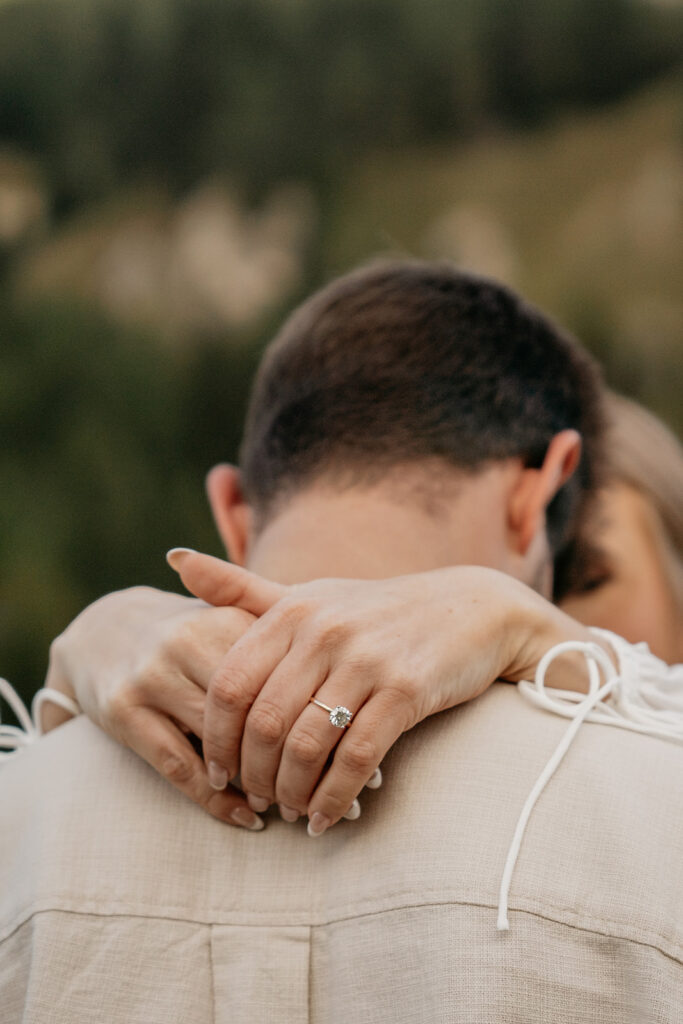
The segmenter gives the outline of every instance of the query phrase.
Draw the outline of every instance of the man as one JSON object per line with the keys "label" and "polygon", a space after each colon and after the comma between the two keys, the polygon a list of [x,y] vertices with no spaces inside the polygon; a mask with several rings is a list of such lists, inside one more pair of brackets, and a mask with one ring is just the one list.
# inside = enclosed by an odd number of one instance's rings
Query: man
{"label": "man", "polygon": [[[680,1007],[683,948],[681,752],[671,743],[588,725],[536,808],[516,871],[509,933],[495,931],[495,908],[506,853],[523,801],[565,729],[563,722],[523,703],[514,689],[498,683],[470,705],[429,719],[404,736],[384,761],[387,782],[381,793],[365,796],[363,821],[335,826],[312,843],[304,828],[273,817],[263,834],[225,829],[81,718],[56,731],[0,773],[4,829],[0,838],[0,991],[8,1021],[461,1021],[674,1021]],[[566,548],[590,493],[599,438],[599,387],[591,364],[579,347],[505,289],[440,266],[393,263],[352,274],[316,296],[291,318],[263,363],[252,402],[239,475],[226,468],[212,477],[212,509],[232,558],[285,585],[329,575],[386,578],[470,562],[499,569],[549,595],[553,560]],[[217,786],[235,771],[217,736],[208,738]],[[306,701],[309,729],[333,729],[323,712]],[[212,697],[224,711],[236,704],[225,688]],[[339,744],[352,740],[360,713]]]}

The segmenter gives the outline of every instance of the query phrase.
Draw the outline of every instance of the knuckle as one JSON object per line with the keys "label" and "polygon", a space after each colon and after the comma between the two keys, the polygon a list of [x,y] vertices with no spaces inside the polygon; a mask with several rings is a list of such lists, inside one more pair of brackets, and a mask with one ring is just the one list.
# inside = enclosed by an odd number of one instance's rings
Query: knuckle
{"label": "knuckle", "polygon": [[160,656],[171,662],[177,662],[180,657],[197,646],[197,626],[194,620],[187,620],[176,624],[160,642]]}
{"label": "knuckle", "polygon": [[268,702],[259,702],[252,709],[247,719],[245,731],[249,733],[250,737],[267,746],[276,746],[282,740],[286,727],[282,711],[276,706]]}
{"label": "knuckle", "polygon": [[275,614],[281,626],[288,628],[293,628],[299,624],[299,622],[309,614],[311,610],[311,602],[301,597],[283,598],[275,608]]}
{"label": "knuckle", "polygon": [[393,700],[397,699],[410,702],[414,700],[418,692],[419,687],[414,676],[408,675],[394,676],[388,684],[386,689],[389,699]]}
{"label": "knuckle", "polygon": [[167,750],[162,753],[160,763],[160,770],[162,775],[170,782],[179,787],[187,786],[193,780],[195,772],[195,766],[191,757],[179,752]]}
{"label": "knuckle", "polygon": [[147,660],[134,675],[127,682],[126,689],[126,698],[130,703],[147,704],[154,703],[162,691],[168,688],[169,681],[175,673],[171,659],[167,661],[163,654],[160,650]]}
{"label": "knuckle", "polygon": [[380,658],[368,653],[357,653],[349,657],[345,666],[348,673],[353,676],[371,679],[376,679],[382,675],[382,663]]}
{"label": "knuckle", "polygon": [[346,795],[339,794],[333,791],[326,791],[320,803],[319,810],[333,820],[337,820],[347,813],[352,802],[353,798]]}
{"label": "knuckle", "polygon": [[219,668],[211,683],[210,693],[214,706],[220,711],[230,713],[246,709],[251,703],[250,680],[248,674],[238,666],[225,665]]}
{"label": "knuckle", "polygon": [[299,730],[293,733],[290,737],[288,742],[289,752],[294,759],[305,767],[316,766],[325,761],[326,755],[326,751],[319,739],[307,732]]}
{"label": "knuckle", "polygon": [[379,762],[380,758],[379,752],[374,742],[368,739],[354,739],[349,737],[348,741],[341,745],[335,759],[339,761],[340,766],[352,775],[369,776]]}
{"label": "knuckle", "polygon": [[350,629],[347,623],[329,613],[325,612],[317,615],[314,624],[314,635],[317,646],[326,650],[334,650],[346,642],[350,635]]}
{"label": "knuckle", "polygon": [[134,709],[139,703],[140,692],[136,683],[128,682],[107,695],[104,699],[101,713],[104,721],[114,726],[120,726],[128,721]]}
{"label": "knuckle", "polygon": [[409,677],[394,679],[391,683],[386,685],[378,692],[377,697],[386,714],[390,714],[395,719],[401,722],[413,722],[418,711],[419,699],[419,688],[413,679]]}

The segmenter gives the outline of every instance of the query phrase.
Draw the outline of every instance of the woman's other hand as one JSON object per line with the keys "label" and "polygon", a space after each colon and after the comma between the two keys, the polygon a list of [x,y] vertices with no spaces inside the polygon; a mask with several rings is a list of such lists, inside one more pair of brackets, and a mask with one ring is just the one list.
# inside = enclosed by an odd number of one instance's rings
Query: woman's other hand
{"label": "woman's other hand", "polygon": [[[240,792],[232,787],[218,791],[210,785],[202,759],[191,742],[190,735],[201,737],[206,689],[228,648],[245,633],[255,618],[247,612],[234,607],[212,608],[197,600],[140,586],[110,594],[86,608],[52,644],[46,685],[76,699],[85,713],[113,738],[132,749],[184,794],[220,820],[256,830],[264,826]],[[67,717],[60,709],[48,704],[43,709],[43,726],[48,731]]]}
{"label": "woman's other hand", "polygon": [[[189,590],[208,601],[239,606],[261,616],[229,652],[208,686],[203,732],[204,756],[218,782],[239,774],[252,807],[259,811],[276,801],[287,817],[308,813],[310,834],[319,834],[349,812],[356,797],[398,737],[426,717],[477,696],[499,677],[513,681],[531,676],[541,655],[558,640],[590,638],[585,630],[524,585],[492,569],[462,566],[386,580],[322,580],[286,588],[237,567],[198,553],[178,549],[169,558]],[[354,713],[349,728],[336,728],[321,708],[309,702],[314,697],[331,708],[342,706]]]}

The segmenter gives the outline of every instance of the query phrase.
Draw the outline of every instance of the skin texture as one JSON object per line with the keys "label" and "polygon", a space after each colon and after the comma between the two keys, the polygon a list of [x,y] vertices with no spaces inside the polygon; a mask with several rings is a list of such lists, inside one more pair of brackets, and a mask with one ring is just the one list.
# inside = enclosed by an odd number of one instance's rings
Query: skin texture
{"label": "skin texture", "polygon": [[[88,716],[113,738],[135,751],[166,779],[211,814],[225,822],[249,828],[263,827],[240,791],[233,787],[219,792],[210,785],[201,759],[186,734],[202,735],[206,689],[226,650],[247,631],[255,616],[235,608],[208,608],[203,602],[141,586],[110,594],[86,608],[52,644],[46,685],[75,698]],[[43,709],[42,726],[46,732],[62,723],[68,716],[59,708],[48,703]]]}
{"label": "skin texture", "polygon": [[[508,575],[551,589],[550,560],[545,531],[545,506],[575,465],[578,437],[570,430],[554,439],[541,469],[527,469],[514,459],[490,467],[476,476],[454,477],[450,501],[424,502],[424,466],[398,472],[382,486],[334,491],[324,482],[289,501],[256,535],[250,509],[242,497],[237,470],[219,466],[209,475],[208,490],[214,518],[233,560],[249,562],[277,584],[301,584],[311,577],[330,576],[392,578],[398,574],[423,573],[420,578],[387,583],[389,591],[360,591],[360,583],[335,585],[312,595],[310,622],[296,601],[284,618],[296,629],[296,644],[302,664],[296,675],[316,682],[321,665],[306,657],[323,655],[328,671],[364,679],[355,710],[372,694],[374,709],[362,715],[377,742],[372,748],[347,743],[341,755],[355,765],[323,792],[321,807],[310,802],[319,779],[325,744],[329,755],[340,735],[300,689],[287,708],[275,707],[290,687],[281,687],[266,713],[263,699],[249,718],[258,689],[249,678],[250,692],[239,707],[245,743],[239,759],[255,809],[276,798],[291,818],[304,811],[333,819],[354,813],[353,798],[371,776],[392,740],[426,714],[474,696],[520,660],[531,669],[528,637],[542,638],[542,655],[556,633],[558,613],[545,601],[531,607],[526,586],[511,594],[506,577],[444,579],[434,568],[471,561],[505,570]],[[236,771],[236,759],[222,765],[221,734],[225,725],[226,679],[243,679],[219,657],[245,630],[244,610],[220,609],[226,620],[205,624],[194,603],[185,618],[176,604],[166,609],[162,602],[183,600],[140,588],[108,597],[85,611],[54,644],[47,683],[73,693],[93,719],[118,740],[128,744],[187,795],[221,819],[235,823],[234,811],[247,812],[238,790],[221,788]],[[201,735],[222,800],[215,800],[204,766],[184,734],[189,730]],[[285,743],[302,711],[320,738],[306,741]],[[346,622],[333,641],[325,621]],[[209,688],[201,728],[197,721],[203,691]],[[240,747],[234,718],[228,745]],[[576,639],[576,625],[563,618],[564,627]],[[178,695],[185,689],[189,696],[187,713]],[[360,714],[348,736],[359,737]],[[258,787],[256,775],[266,769],[266,784]],[[455,667],[459,686],[449,689]],[[217,598],[204,590],[201,596],[222,604]],[[409,673],[406,650],[414,654]]]}
{"label": "skin texture", "polygon": [[[590,640],[588,632],[523,584],[492,569],[464,566],[375,581],[331,579],[287,587],[273,583],[245,570],[194,552],[179,550],[168,554],[189,590],[217,603],[235,604],[261,617],[231,650],[210,682],[215,704],[205,717],[204,740],[207,756],[218,758],[208,768],[219,788],[239,769],[253,809],[263,810],[275,800],[290,814],[308,812],[310,835],[319,835],[345,813],[397,737],[426,717],[479,695],[496,677],[514,681],[532,676],[539,658],[561,640]],[[556,667],[551,685],[583,689],[586,671],[579,656]],[[350,728],[340,733],[310,700],[314,696],[332,708],[342,703],[356,712]]]}
{"label": "skin texture", "polygon": [[604,493],[602,505],[602,526],[596,538],[605,556],[607,572],[604,582],[585,593],[568,598],[562,606],[567,613],[581,621],[617,632],[632,642],[647,641],[652,651],[668,663],[683,662],[683,623],[664,561],[664,555],[659,539],[655,512],[645,497],[636,488],[617,483]]}

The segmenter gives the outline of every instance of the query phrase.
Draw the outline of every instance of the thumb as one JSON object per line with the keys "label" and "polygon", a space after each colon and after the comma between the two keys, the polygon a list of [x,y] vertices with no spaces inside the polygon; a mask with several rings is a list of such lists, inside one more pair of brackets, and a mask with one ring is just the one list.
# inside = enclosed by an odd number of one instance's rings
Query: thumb
{"label": "thumb", "polygon": [[166,558],[170,566],[178,572],[185,587],[197,597],[215,606],[235,606],[258,616],[262,615],[285,594],[287,587],[267,580],[243,568],[214,557],[185,548],[174,548],[167,553]]}

